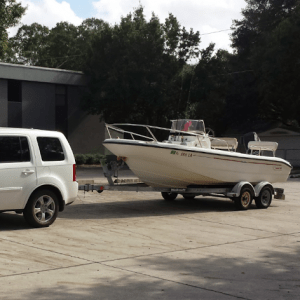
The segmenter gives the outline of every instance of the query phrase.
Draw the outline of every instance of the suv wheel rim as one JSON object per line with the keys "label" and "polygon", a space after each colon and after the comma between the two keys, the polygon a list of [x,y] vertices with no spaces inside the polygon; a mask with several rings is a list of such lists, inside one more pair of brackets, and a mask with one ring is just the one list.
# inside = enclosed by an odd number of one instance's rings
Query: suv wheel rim
{"label": "suv wheel rim", "polygon": [[46,223],[50,221],[53,216],[55,212],[55,203],[53,199],[53,198],[48,195],[44,195],[40,197],[39,197],[36,202],[34,206],[34,216],[36,220],[40,223]]}

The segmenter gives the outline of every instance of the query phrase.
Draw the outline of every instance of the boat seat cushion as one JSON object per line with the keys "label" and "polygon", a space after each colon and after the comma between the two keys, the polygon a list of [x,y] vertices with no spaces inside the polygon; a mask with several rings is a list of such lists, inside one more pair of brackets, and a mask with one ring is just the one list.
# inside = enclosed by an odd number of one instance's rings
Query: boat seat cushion
{"label": "boat seat cushion", "polygon": [[221,149],[228,150],[236,150],[238,146],[238,142],[236,138],[232,138],[224,137],[226,138],[220,137],[222,138],[215,138],[211,139],[211,148]]}
{"label": "boat seat cushion", "polygon": [[277,150],[278,144],[277,142],[261,141],[250,141],[248,144],[248,148],[251,150],[269,151],[271,151],[275,152]]}

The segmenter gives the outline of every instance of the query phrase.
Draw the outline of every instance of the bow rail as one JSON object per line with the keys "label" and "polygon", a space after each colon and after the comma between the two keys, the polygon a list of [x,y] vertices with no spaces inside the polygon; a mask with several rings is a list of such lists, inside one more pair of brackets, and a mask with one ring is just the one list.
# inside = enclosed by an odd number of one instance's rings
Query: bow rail
{"label": "bow rail", "polygon": [[[110,130],[116,131],[122,133],[122,134],[126,133],[130,135],[133,140],[137,140],[136,139],[135,137],[139,137],[153,142],[158,142],[157,138],[155,136],[151,130],[152,129],[156,129],[164,131],[170,132],[170,134],[178,133],[179,137],[182,134],[186,135],[195,136],[197,139],[201,147],[202,147],[201,140],[201,138],[208,138],[211,140],[217,141],[223,143],[224,143],[224,147],[222,147],[222,149],[227,148],[228,151],[231,151],[229,143],[225,140],[209,136],[209,135],[203,132],[187,131],[180,130],[169,128],[160,127],[156,126],[140,124],[122,123],[107,124],[107,122],[105,125],[110,139],[113,139]],[[151,136],[151,137],[144,135],[131,131],[125,130],[121,128],[117,127],[118,126],[124,126],[137,127],[144,128],[148,131]]]}

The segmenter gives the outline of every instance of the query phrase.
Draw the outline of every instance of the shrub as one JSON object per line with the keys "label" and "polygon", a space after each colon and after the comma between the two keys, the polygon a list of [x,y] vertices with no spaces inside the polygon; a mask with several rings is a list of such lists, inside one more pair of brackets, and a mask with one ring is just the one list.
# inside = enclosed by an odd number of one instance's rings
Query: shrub
{"label": "shrub", "polygon": [[105,155],[104,155],[97,153],[95,154],[75,154],[75,158],[76,162],[77,165],[88,164],[90,165],[95,164],[100,164],[100,160],[105,158]]}
{"label": "shrub", "polygon": [[95,164],[96,164],[96,159],[94,154],[86,154],[86,160],[85,164],[90,164],[88,165]]}
{"label": "shrub", "polygon": [[79,165],[84,164],[86,160],[84,154],[75,154],[75,160],[77,165]]}

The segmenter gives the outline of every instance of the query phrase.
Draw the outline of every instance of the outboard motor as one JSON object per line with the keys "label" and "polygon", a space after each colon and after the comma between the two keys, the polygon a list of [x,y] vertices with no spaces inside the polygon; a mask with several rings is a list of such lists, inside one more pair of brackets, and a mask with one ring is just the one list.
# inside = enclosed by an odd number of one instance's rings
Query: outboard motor
{"label": "outboard motor", "polygon": [[256,132],[250,132],[246,134],[241,137],[241,143],[244,147],[245,154],[246,153],[250,152],[249,151],[248,147],[248,143],[251,141],[260,141],[260,139],[257,134]]}

